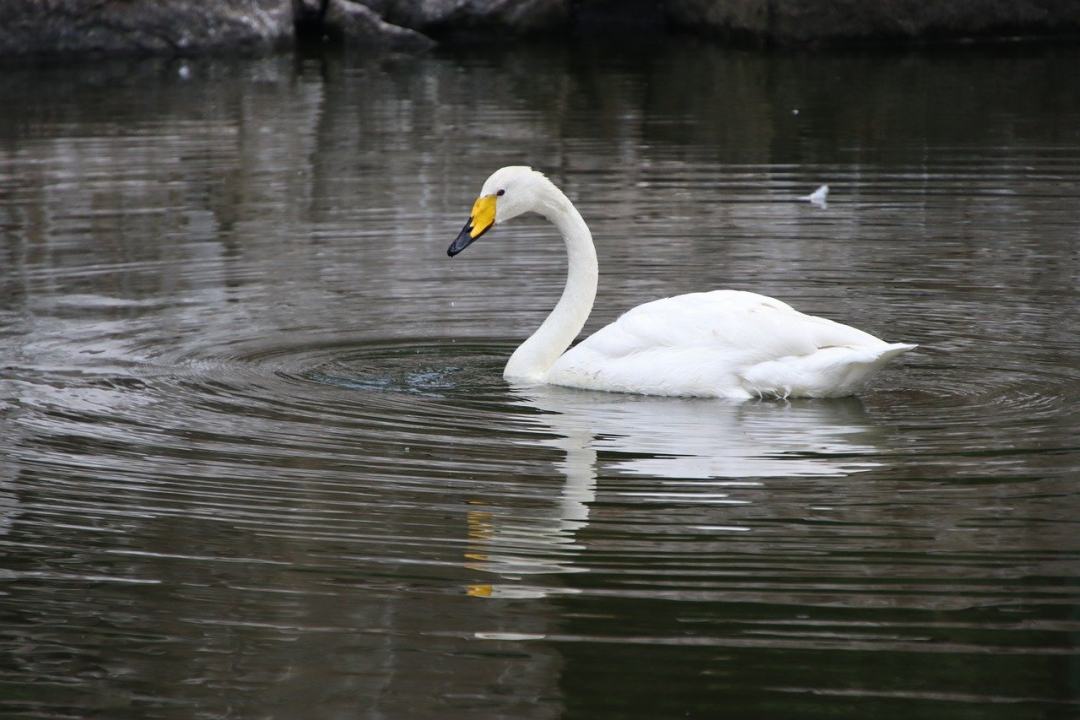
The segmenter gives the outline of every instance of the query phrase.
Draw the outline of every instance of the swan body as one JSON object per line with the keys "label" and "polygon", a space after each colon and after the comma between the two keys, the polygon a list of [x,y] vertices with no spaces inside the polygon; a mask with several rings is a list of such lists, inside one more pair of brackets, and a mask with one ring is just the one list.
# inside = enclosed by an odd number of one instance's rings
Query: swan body
{"label": "swan body", "polygon": [[542,174],[527,167],[513,166],[497,170],[485,183],[467,223],[447,252],[453,257],[496,224],[528,211],[540,212],[561,230],[568,252],[568,280],[558,303],[536,332],[519,346],[506,365],[504,376],[508,380],[551,384],[585,389],[672,396],[723,397],[741,400],[756,397],[838,397],[857,393],[877,370],[916,345],[886,342],[853,327],[802,313],[779,300],[749,292],[722,290],[669,297],[637,306],[566,352],[586,322],[594,301],[598,277],[596,254],[587,225],[567,198]]}

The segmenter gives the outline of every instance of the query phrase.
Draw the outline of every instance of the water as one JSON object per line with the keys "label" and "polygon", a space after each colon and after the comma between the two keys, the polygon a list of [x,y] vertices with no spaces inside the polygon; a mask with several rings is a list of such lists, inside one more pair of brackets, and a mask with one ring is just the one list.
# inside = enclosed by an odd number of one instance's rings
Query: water
{"label": "water", "polygon": [[[760,55],[680,43],[616,51],[513,50],[376,61],[284,57],[237,62],[201,60],[4,69],[0,77],[0,677],[0,716],[16,718],[550,718],[1063,718],[1080,716],[1080,336],[1080,95],[1076,48],[963,50],[913,55]],[[645,299],[718,286],[752,290],[921,348],[887,370],[860,399],[735,404],[507,386],[500,367],[556,300],[564,273],[562,245],[542,221],[523,220],[487,235],[454,261],[444,256],[485,176],[499,166],[526,161],[542,168],[571,195],[594,230],[603,274],[590,332]],[[832,189],[827,209],[794,200],[827,181]]]}

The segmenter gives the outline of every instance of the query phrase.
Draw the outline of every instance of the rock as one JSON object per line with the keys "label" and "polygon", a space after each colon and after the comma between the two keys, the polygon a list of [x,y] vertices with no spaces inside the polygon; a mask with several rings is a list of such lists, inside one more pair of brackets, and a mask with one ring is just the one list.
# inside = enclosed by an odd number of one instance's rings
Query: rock
{"label": "rock", "polygon": [[0,0],[0,55],[32,55],[66,53],[125,54],[165,53],[185,54],[208,50],[255,50],[290,44],[293,36],[293,8],[291,0],[76,0]]}
{"label": "rock", "polygon": [[322,32],[332,39],[340,41],[350,50],[374,50],[421,51],[431,48],[434,44],[432,40],[417,31],[386,22],[367,6],[345,0],[327,0],[322,17]]}
{"label": "rock", "polygon": [[1080,3],[1075,0],[949,0],[945,2],[927,2],[915,0],[666,0],[668,19],[675,25],[716,34],[745,38],[768,44],[805,44],[871,40],[902,41],[1004,35],[1070,33],[1080,32]]}
{"label": "rock", "polygon": [[731,0],[727,2],[718,2],[707,0],[667,0],[667,11],[670,22],[678,26],[704,33],[748,36],[765,38],[770,30],[769,23],[770,3],[766,0]]}
{"label": "rock", "polygon": [[666,28],[665,9],[663,0],[579,0],[571,4],[572,16],[571,22],[576,33],[608,39],[615,33],[624,33],[613,38],[620,40],[641,40],[643,36],[662,34]]}
{"label": "rock", "polygon": [[294,23],[298,37],[309,37],[316,38],[321,36],[326,3],[322,0],[293,0]]}
{"label": "rock", "polygon": [[903,42],[972,37],[1080,33],[1080,0],[708,0],[0,0],[0,56],[69,53],[114,54],[191,54],[207,51],[250,52],[290,44],[296,36],[319,39],[329,35],[352,49],[423,50],[432,44],[424,34],[442,38],[474,36],[488,41],[546,32],[619,40],[659,34],[667,23],[686,29],[767,44],[822,44],[846,42]]}
{"label": "rock", "polygon": [[555,30],[569,25],[573,0],[360,0],[366,5],[390,22],[436,36],[441,36],[497,29],[517,34],[527,34]]}

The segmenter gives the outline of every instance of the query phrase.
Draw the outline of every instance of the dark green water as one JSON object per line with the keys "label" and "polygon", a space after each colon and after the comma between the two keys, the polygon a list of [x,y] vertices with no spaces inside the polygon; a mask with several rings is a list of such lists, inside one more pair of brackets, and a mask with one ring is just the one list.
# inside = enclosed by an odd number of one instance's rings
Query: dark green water
{"label": "dark green water", "polygon": [[[15,718],[1070,718],[1080,716],[1080,100],[1077,48],[964,50],[917,55],[760,55],[681,44],[616,51],[523,51],[361,62],[309,59],[111,63],[0,71],[0,716]],[[752,290],[920,348],[883,373],[863,397],[841,401],[733,404],[508,386],[500,377],[504,359],[555,303],[565,273],[562,243],[542,221],[523,220],[486,236],[453,262],[444,255],[488,173],[513,162],[543,168],[576,202],[597,238],[602,284],[589,332],[632,305],[669,294],[722,287]],[[833,189],[826,209],[795,200],[825,182]]]}

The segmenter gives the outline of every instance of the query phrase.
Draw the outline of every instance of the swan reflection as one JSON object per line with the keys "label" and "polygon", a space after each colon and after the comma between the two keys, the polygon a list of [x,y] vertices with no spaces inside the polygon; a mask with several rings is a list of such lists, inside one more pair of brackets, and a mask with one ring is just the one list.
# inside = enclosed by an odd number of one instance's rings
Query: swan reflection
{"label": "swan reflection", "polygon": [[[2,448],[4,459],[0,459],[0,536],[6,536],[11,530],[19,512],[17,496],[15,490],[18,477],[17,465],[12,461],[14,449],[21,444],[22,436],[12,418],[14,414],[14,407],[0,402],[0,437],[3,441]],[[6,390],[3,385],[0,380],[0,390]]]}
{"label": "swan reflection", "polygon": [[699,504],[748,504],[738,494],[740,488],[760,487],[770,478],[805,477],[842,477],[881,466],[876,456],[876,430],[858,398],[788,402],[734,402],[590,392],[552,386],[515,386],[516,403],[533,412],[521,416],[539,432],[518,442],[555,448],[562,452],[555,465],[563,479],[557,499],[535,509],[480,507],[470,511],[468,567],[497,575],[510,583],[470,585],[469,593],[478,596],[539,596],[567,590],[527,582],[528,576],[586,571],[576,562],[583,548],[578,536],[589,522],[590,507],[597,497],[597,475],[654,478],[654,482],[622,484],[607,491],[625,501],[650,502],[678,501]]}

